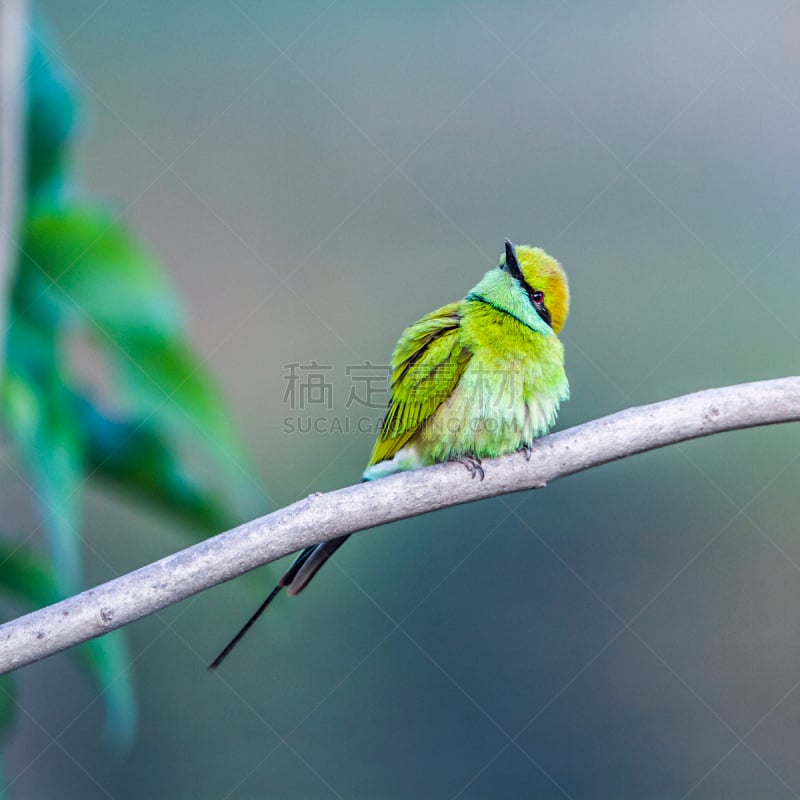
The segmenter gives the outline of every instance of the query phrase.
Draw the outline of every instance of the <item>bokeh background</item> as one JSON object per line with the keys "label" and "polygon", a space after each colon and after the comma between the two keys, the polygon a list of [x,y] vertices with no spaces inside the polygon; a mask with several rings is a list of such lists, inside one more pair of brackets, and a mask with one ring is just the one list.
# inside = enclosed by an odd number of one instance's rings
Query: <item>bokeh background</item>
{"label": "bokeh background", "polygon": [[[504,238],[541,245],[566,265],[573,293],[572,314],[563,333],[573,397],[560,414],[560,429],[622,408],[698,389],[796,373],[800,346],[798,246],[800,242],[800,6],[795,2],[511,2],[202,2],[128,3],[118,0],[41,1],[85,105],[81,171],[87,190],[106,199],[167,266],[188,308],[192,341],[222,381],[247,449],[274,507],[356,481],[371,448],[373,433],[336,429],[382,413],[348,403],[352,365],[385,364],[401,329],[430,309],[462,296],[497,259]],[[787,426],[727,434],[605,466],[537,491],[443,512],[355,536],[302,598],[281,599],[216,675],[204,669],[282,570],[271,566],[128,627],[140,707],[139,735],[128,756],[102,746],[103,705],[74,663],[62,655],[25,670],[17,728],[5,759],[14,797],[149,798],[788,798],[800,796],[800,430]],[[187,545],[187,533],[173,521],[99,488],[89,494],[85,530],[88,579],[95,584]],[[286,400],[287,364],[330,365],[331,407],[292,408]],[[317,419],[318,432],[289,431],[298,417]]]}

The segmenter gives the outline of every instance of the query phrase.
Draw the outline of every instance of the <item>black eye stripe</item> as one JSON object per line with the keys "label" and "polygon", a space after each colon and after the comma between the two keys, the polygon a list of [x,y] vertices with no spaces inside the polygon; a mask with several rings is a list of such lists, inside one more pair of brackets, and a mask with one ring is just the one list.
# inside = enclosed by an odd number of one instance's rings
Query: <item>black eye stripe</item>
{"label": "black eye stripe", "polygon": [[522,287],[525,291],[531,304],[535,307],[543,305],[544,299],[544,292],[533,288],[523,277],[522,279],[518,279]]}
{"label": "black eye stripe", "polygon": [[509,242],[507,242],[507,257],[506,262],[501,265],[501,268],[508,272],[520,285],[526,293],[530,303],[541,319],[549,325],[552,324],[551,314],[544,303],[544,292],[534,289],[527,281],[518,265],[515,254],[512,261],[508,255]]}
{"label": "black eye stripe", "polygon": [[533,306],[534,308],[541,319],[549,325],[553,322],[549,311],[546,306],[542,303]]}
{"label": "black eye stripe", "polygon": [[[536,290],[522,278],[520,282],[527,295],[530,302],[534,309],[542,320],[551,326],[552,319],[549,311],[544,303],[544,293],[539,290]],[[535,298],[538,294],[539,298]]]}
{"label": "black eye stripe", "polygon": [[531,303],[535,305],[534,295],[538,292],[527,281],[521,272],[520,275],[516,277],[521,286],[525,291]]}

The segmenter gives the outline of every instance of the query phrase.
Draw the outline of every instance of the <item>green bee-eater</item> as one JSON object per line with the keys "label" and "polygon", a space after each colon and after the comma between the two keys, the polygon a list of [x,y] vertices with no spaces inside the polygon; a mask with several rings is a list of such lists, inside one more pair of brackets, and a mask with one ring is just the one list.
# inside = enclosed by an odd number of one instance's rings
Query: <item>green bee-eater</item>
{"label": "green bee-eater", "polygon": [[[375,479],[396,472],[449,460],[462,461],[473,474],[485,475],[480,460],[522,450],[528,455],[534,439],[546,433],[554,423],[560,403],[570,396],[562,345],[557,336],[570,310],[567,277],[559,263],[540,249],[527,246],[514,247],[508,239],[498,267],[489,270],[467,296],[425,316],[404,331],[392,355],[392,388],[388,410],[362,479]],[[216,668],[284,586],[290,595],[298,594],[349,536],[344,536],[304,549],[258,610],[210,667]]]}

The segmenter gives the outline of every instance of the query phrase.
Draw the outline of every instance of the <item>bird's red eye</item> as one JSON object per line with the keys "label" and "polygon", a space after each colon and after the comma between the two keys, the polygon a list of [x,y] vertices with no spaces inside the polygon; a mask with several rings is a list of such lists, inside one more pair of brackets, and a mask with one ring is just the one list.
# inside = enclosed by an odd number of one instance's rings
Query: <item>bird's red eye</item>
{"label": "bird's red eye", "polygon": [[534,291],[532,295],[532,300],[533,298],[534,303],[539,304],[543,302],[544,298],[544,293],[541,291]]}

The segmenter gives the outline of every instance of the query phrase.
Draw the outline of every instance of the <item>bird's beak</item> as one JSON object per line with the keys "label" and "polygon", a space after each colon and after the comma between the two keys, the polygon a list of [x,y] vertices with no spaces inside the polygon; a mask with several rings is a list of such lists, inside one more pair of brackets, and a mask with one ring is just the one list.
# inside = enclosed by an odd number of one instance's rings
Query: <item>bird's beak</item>
{"label": "bird's beak", "polygon": [[505,267],[509,274],[521,282],[525,281],[524,280],[517,258],[514,246],[509,239],[505,239]]}

